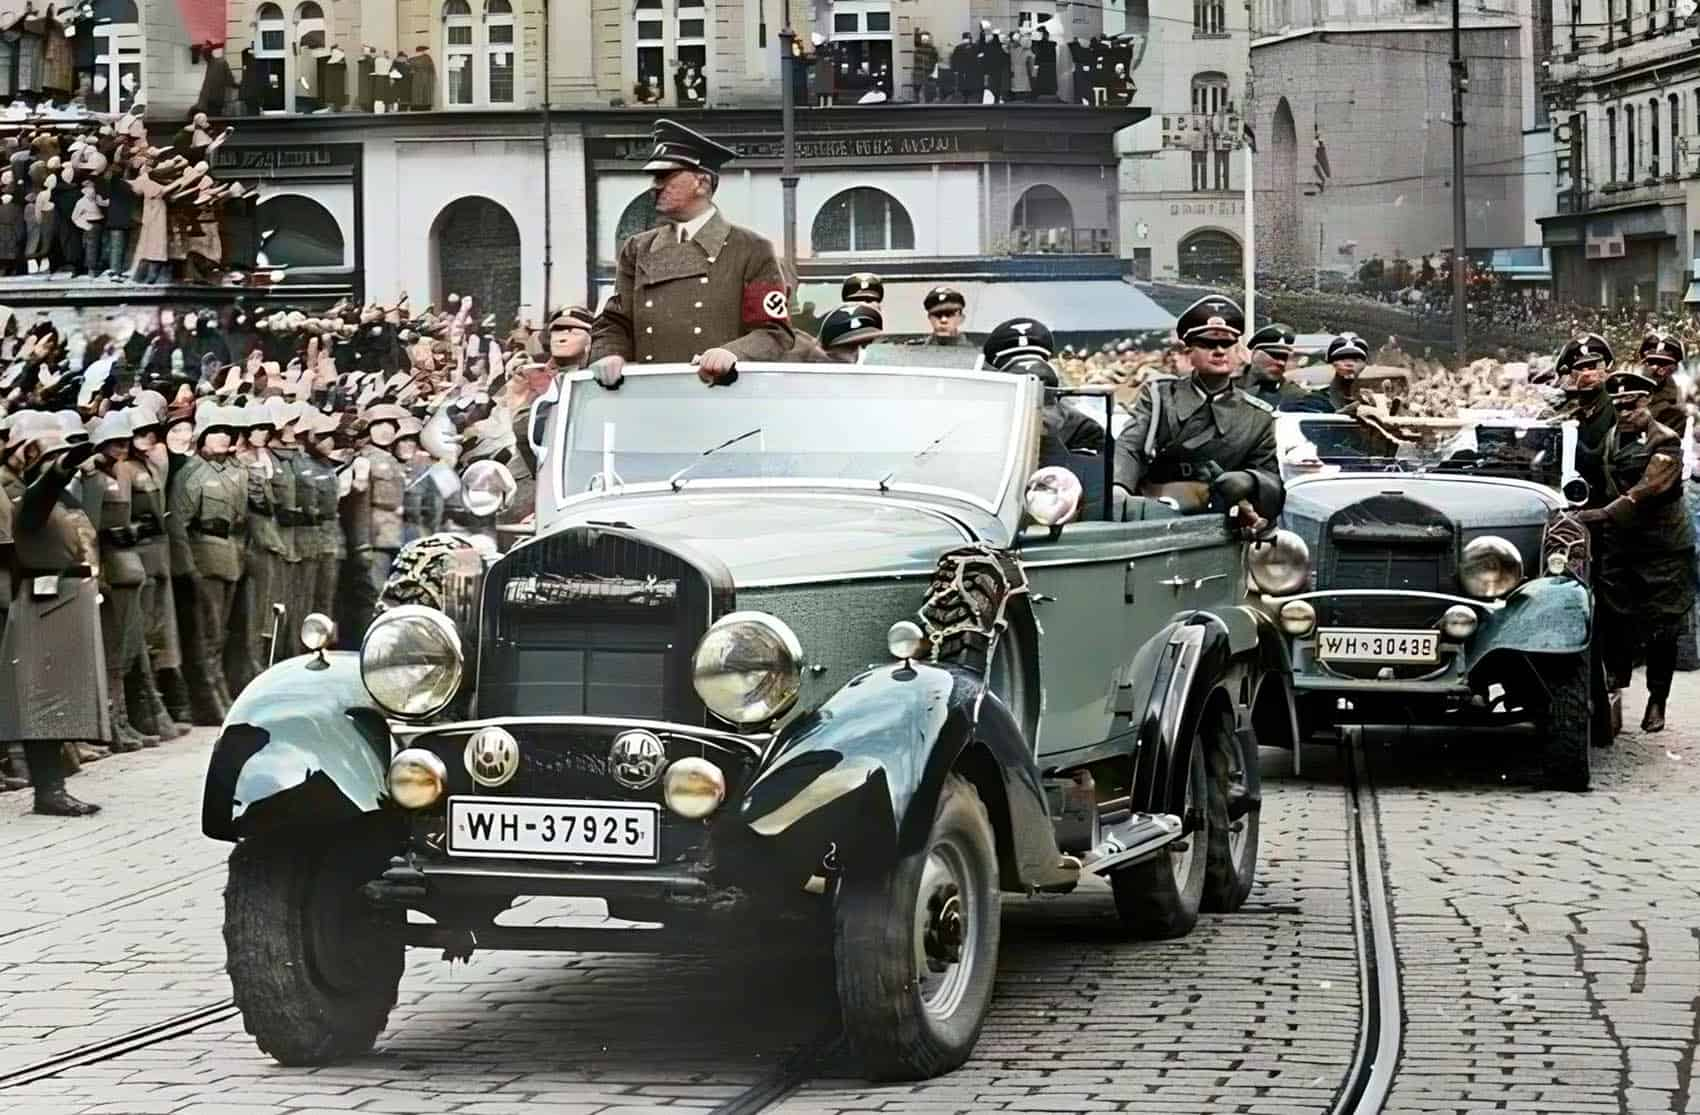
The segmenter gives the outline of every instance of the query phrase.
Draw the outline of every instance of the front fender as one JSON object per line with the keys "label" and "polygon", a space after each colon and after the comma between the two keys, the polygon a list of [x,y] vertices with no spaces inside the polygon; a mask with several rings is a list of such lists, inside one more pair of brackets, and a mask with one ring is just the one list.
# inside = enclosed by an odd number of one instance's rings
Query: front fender
{"label": "front fender", "polygon": [[1581,653],[1589,648],[1592,628],[1592,597],[1589,587],[1569,576],[1539,578],[1526,583],[1509,598],[1505,607],[1487,617],[1470,641],[1466,673],[1472,672],[1484,657],[1493,652],[1507,650],[1529,653],[1552,654]]}
{"label": "front fender", "polygon": [[1201,612],[1171,622],[1139,648],[1132,670],[1133,692],[1141,696],[1135,710],[1138,744],[1132,800],[1136,812],[1175,813],[1184,799],[1189,745],[1195,736],[1207,700],[1234,656],[1229,628],[1217,615]]}
{"label": "front fender", "polygon": [[1055,870],[1058,858],[1037,764],[1009,710],[986,689],[978,673],[955,666],[907,663],[877,668],[857,676],[819,708],[789,725],[774,743],[774,755],[740,800],[737,813],[748,830],[789,864],[816,862],[829,846],[845,870],[878,870],[925,846],[944,781],[971,749],[974,769],[964,771],[980,791],[999,836],[1000,858],[1024,882],[1043,880]]}
{"label": "front fender", "polygon": [[331,652],[323,658],[308,654],[274,665],[248,685],[231,708],[213,751],[205,781],[202,812],[202,832],[213,839],[236,841],[261,828],[295,824],[335,824],[379,809],[387,791],[386,773],[391,744],[387,723],[361,682],[357,652]]}

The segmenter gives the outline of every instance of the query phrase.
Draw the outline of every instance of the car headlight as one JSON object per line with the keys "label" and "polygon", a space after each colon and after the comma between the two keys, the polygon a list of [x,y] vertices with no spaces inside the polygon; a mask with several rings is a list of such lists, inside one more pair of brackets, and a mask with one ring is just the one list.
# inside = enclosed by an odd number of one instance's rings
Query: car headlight
{"label": "car headlight", "polygon": [[510,507],[517,495],[517,484],[510,470],[500,462],[485,460],[469,465],[461,477],[461,500],[467,512],[479,519],[496,515]]}
{"label": "car headlight", "polygon": [[1304,586],[1309,574],[1309,559],[1308,548],[1302,538],[1289,530],[1276,530],[1268,540],[1255,542],[1250,546],[1248,554],[1248,570],[1257,587],[1265,593],[1278,596],[1293,592]]}
{"label": "car headlight", "polygon": [[375,619],[365,635],[360,654],[362,680],[369,694],[386,712],[405,719],[421,719],[434,715],[451,702],[461,683],[464,662],[460,635],[453,622],[440,611],[419,605],[406,605],[387,610]]}
{"label": "car headlight", "polygon": [[1469,595],[1485,599],[1501,597],[1514,590],[1523,578],[1522,557],[1515,545],[1500,536],[1487,535],[1472,540],[1464,547],[1459,570],[1460,583]]}
{"label": "car headlight", "polygon": [[726,615],[706,632],[692,656],[692,677],[695,690],[712,713],[735,724],[748,725],[766,721],[784,712],[796,701],[801,689],[802,653],[799,641],[789,627],[775,617],[761,612],[739,612]]}

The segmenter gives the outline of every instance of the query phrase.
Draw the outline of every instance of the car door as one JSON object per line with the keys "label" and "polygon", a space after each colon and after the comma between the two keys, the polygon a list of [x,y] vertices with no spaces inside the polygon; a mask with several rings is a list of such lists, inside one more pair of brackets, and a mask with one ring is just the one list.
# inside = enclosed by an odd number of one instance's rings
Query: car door
{"label": "car door", "polygon": [[1033,530],[1022,541],[1021,555],[1040,629],[1039,662],[1044,695],[1037,745],[1040,759],[1096,744],[1113,734],[1119,704],[1131,707],[1131,694],[1124,693],[1125,672],[1137,649],[1178,612],[1229,604],[1237,588],[1243,592],[1238,545],[1225,542],[1220,519],[1211,516],[1122,523],[1090,522],[1071,524],[1054,541]]}

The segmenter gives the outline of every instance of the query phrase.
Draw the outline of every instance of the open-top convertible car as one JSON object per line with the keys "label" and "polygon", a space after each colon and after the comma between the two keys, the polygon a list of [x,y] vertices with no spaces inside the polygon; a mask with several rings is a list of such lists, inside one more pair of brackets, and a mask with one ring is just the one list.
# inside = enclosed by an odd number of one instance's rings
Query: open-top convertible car
{"label": "open-top convertible car", "polygon": [[[466,957],[476,948],[688,951],[762,948],[758,942],[831,945],[845,1030],[870,1076],[915,1079],[950,1070],[970,1054],[987,1010],[998,956],[1000,893],[1068,892],[1090,874],[1107,878],[1127,932],[1152,938],[1186,934],[1202,909],[1235,910],[1254,884],[1260,797],[1256,746],[1293,746],[1293,706],[1282,635],[1248,600],[1248,580],[1268,573],[1216,514],[1184,518],[1153,500],[1081,500],[1081,475],[1104,476],[1098,455],[1040,468],[1044,387],[1033,377],[941,369],[752,366],[727,387],[705,388],[690,367],[635,371],[616,392],[570,374],[538,442],[537,534],[502,554],[451,539],[424,539],[398,562],[413,590],[374,620],[358,653],[320,651],[273,666],[233,706],[207,772],[203,830],[237,845],[231,856],[226,928],[233,993],[258,1044],[283,1063],[317,1063],[365,1051],[387,1022],[408,944]],[[493,921],[519,897],[593,896],[630,929],[501,927]],[[324,647],[328,624],[312,618],[304,645]]]}
{"label": "open-top convertible car", "polygon": [[1592,598],[1589,583],[1589,535],[1572,513],[1588,493],[1574,469],[1575,425],[1510,418],[1471,420],[1400,418],[1365,410],[1357,416],[1279,415],[1277,433],[1287,490],[1281,562],[1288,583],[1262,600],[1288,637],[1302,737],[1345,723],[1454,725],[1470,729],[1533,723],[1542,736],[1547,778],[1556,787],[1584,791],[1590,784],[1590,745],[1608,743],[1612,732],[1600,665],[1591,651]]}

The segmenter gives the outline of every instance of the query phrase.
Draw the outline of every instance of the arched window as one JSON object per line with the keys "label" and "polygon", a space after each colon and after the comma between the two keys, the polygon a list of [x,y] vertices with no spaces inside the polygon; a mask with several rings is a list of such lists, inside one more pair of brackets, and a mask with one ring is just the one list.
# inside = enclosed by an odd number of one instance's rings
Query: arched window
{"label": "arched window", "polygon": [[289,102],[287,86],[288,32],[287,22],[282,8],[276,3],[267,2],[260,5],[256,12],[253,52],[254,62],[260,73],[260,110],[264,112],[283,112],[288,110]]}
{"label": "arched window", "polygon": [[487,0],[485,7],[485,58],[486,62],[485,99],[489,104],[513,104],[516,100],[515,86],[517,37],[514,13],[510,0]]}
{"label": "arched window", "polygon": [[913,250],[915,245],[911,217],[897,200],[881,190],[869,187],[857,187],[834,195],[818,212],[812,226],[811,240],[814,253],[900,251]]}
{"label": "arched window", "polygon": [[1183,280],[1214,282],[1237,280],[1241,276],[1243,259],[1239,242],[1229,234],[1214,230],[1201,230],[1190,235],[1179,242],[1177,270]]}
{"label": "arched window", "polygon": [[446,0],[442,10],[444,28],[445,80],[445,103],[452,108],[473,105],[474,97],[475,46],[473,20],[470,6],[467,0]]}
{"label": "arched window", "polygon": [[615,242],[615,250],[631,236],[654,227],[658,224],[658,217],[654,195],[650,190],[644,190],[631,201],[622,213],[617,226]]}
{"label": "arched window", "polygon": [[296,40],[298,47],[304,50],[321,50],[326,48],[326,32],[324,14],[320,5],[312,0],[307,0],[297,6],[294,15]]}
{"label": "arched window", "polygon": [[1069,252],[1075,250],[1072,205],[1055,187],[1041,184],[1030,187],[1018,199],[1012,212],[1011,231],[1015,250],[1019,252]]}
{"label": "arched window", "polygon": [[436,262],[433,301],[441,306],[451,292],[472,296],[480,315],[493,312],[499,321],[510,321],[518,308],[521,291],[521,239],[515,220],[504,207],[484,197],[465,197],[451,203],[440,212],[433,225],[431,243]]}
{"label": "arched window", "polygon": [[262,200],[256,208],[256,221],[261,239],[259,267],[336,268],[345,265],[345,243],[342,231],[334,216],[317,201],[300,195],[280,195]]}
{"label": "arched window", "polygon": [[143,43],[137,6],[134,0],[100,0],[94,7],[93,40],[95,52],[93,81],[94,103],[89,106],[97,111],[121,113],[127,110],[139,99],[145,99],[143,84]]}

